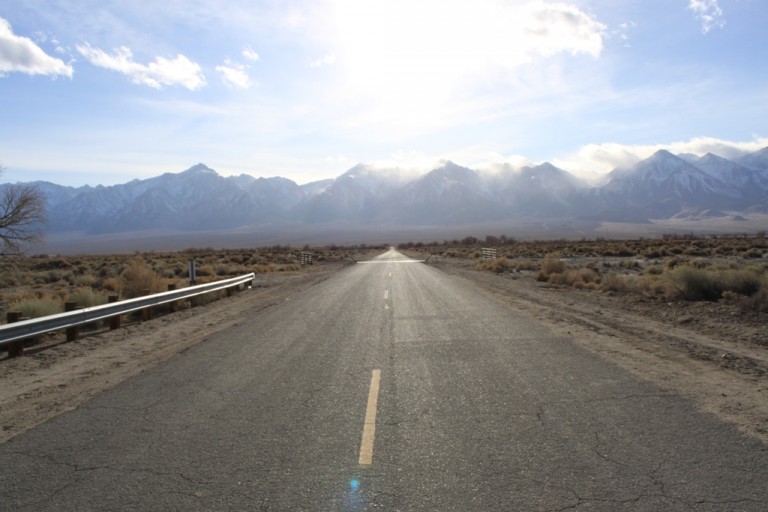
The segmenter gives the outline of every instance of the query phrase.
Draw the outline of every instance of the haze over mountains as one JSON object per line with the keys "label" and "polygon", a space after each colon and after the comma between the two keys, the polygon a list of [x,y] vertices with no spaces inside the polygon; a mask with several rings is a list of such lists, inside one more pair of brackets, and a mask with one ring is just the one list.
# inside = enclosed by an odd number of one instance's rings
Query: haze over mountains
{"label": "haze over mountains", "polygon": [[506,233],[513,234],[516,227],[562,225],[582,229],[607,223],[646,224],[673,220],[700,221],[703,227],[714,220],[732,222],[734,232],[744,229],[738,224],[751,217],[765,220],[768,209],[768,147],[733,161],[711,154],[703,156],[675,155],[663,150],[631,167],[612,171],[601,186],[594,186],[548,163],[519,169],[506,165],[482,172],[446,162],[426,174],[416,176],[399,170],[357,165],[335,179],[301,185],[284,178],[223,177],[202,163],[184,171],[112,186],[65,187],[46,182],[33,183],[46,195],[50,222],[48,233],[85,237],[164,230],[176,232],[326,232],[365,233],[384,226],[392,233],[416,228],[509,227]]}

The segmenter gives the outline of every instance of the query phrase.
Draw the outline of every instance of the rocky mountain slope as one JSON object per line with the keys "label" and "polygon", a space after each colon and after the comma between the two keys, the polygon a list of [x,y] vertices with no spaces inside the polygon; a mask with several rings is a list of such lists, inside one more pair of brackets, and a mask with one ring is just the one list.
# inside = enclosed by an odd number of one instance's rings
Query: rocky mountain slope
{"label": "rocky mountain slope", "polygon": [[78,232],[97,234],[163,229],[187,231],[210,231],[262,226],[297,226],[337,225],[438,226],[478,224],[521,219],[557,219],[645,223],[657,219],[738,216],[750,213],[768,213],[768,147],[734,161],[710,154],[703,156],[675,155],[663,150],[629,168],[613,170],[605,183],[597,188],[548,163],[532,167],[514,168],[508,164],[492,172],[473,170],[448,161],[428,173],[415,176],[398,169],[378,169],[361,164],[332,180],[299,185],[285,178],[256,178],[246,175],[224,177],[201,163],[185,171],[108,187],[66,187],[44,182],[35,183],[47,198],[51,233]]}

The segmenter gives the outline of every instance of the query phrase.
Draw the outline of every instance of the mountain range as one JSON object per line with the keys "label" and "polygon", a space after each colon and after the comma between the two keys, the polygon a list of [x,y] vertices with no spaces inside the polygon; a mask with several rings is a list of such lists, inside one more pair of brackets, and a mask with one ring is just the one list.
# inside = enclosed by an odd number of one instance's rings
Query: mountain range
{"label": "mountain range", "polygon": [[338,226],[355,226],[364,231],[372,226],[434,227],[518,224],[525,222],[646,223],[673,219],[704,220],[718,218],[736,220],[768,212],[768,147],[734,160],[714,155],[675,155],[663,149],[632,166],[613,170],[598,187],[548,163],[518,168],[506,164],[490,170],[472,170],[449,161],[424,174],[414,175],[398,169],[385,169],[359,164],[336,178],[301,185],[282,177],[257,178],[247,175],[224,177],[202,163],[183,171],[111,186],[66,187],[46,182],[31,182],[46,196],[50,233],[78,233],[90,236],[161,229],[185,232],[207,232],[291,228],[308,230]]}

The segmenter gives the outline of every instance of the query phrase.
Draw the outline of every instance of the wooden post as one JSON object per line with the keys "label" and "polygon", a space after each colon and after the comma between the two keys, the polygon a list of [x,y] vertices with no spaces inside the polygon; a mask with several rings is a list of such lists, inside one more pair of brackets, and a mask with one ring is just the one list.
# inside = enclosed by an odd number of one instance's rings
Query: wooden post
{"label": "wooden post", "polygon": [[[169,312],[175,312],[177,307],[177,301],[173,301],[168,304]],[[176,284],[174,283],[170,283],[166,286],[168,291],[172,291],[176,290]]]}
{"label": "wooden post", "polygon": [[[79,328],[75,326],[76,327],[70,327],[66,329],[66,341],[69,342],[76,341],[79,336]],[[77,309],[77,302],[65,302],[64,306],[65,312],[73,311]]]}
{"label": "wooden post", "polygon": [[[109,330],[115,330],[121,327],[121,315],[117,315],[110,318],[109,325]],[[116,295],[108,295],[108,303],[113,303],[118,302],[120,296]]]}
{"label": "wooden post", "polygon": [[[149,321],[151,318],[151,308],[148,307],[142,310],[142,320],[145,321]],[[145,296],[150,294],[150,290],[145,288],[142,292],[142,296]]]}
{"label": "wooden post", "polygon": [[[23,355],[24,347],[24,340],[19,340],[12,343],[7,346],[8,357],[11,358],[19,357]],[[19,311],[7,311],[7,323],[13,323],[17,322],[21,320],[22,313]]]}

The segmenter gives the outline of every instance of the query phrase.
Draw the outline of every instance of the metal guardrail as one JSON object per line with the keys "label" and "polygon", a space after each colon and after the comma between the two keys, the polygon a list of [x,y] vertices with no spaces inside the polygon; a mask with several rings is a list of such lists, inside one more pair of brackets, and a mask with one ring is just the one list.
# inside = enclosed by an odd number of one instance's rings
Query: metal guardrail
{"label": "metal guardrail", "polygon": [[51,332],[74,327],[101,320],[204,294],[237,286],[251,282],[255,279],[255,274],[251,273],[243,276],[185,288],[97,306],[86,308],[49,316],[0,325],[0,347],[11,343]]}

